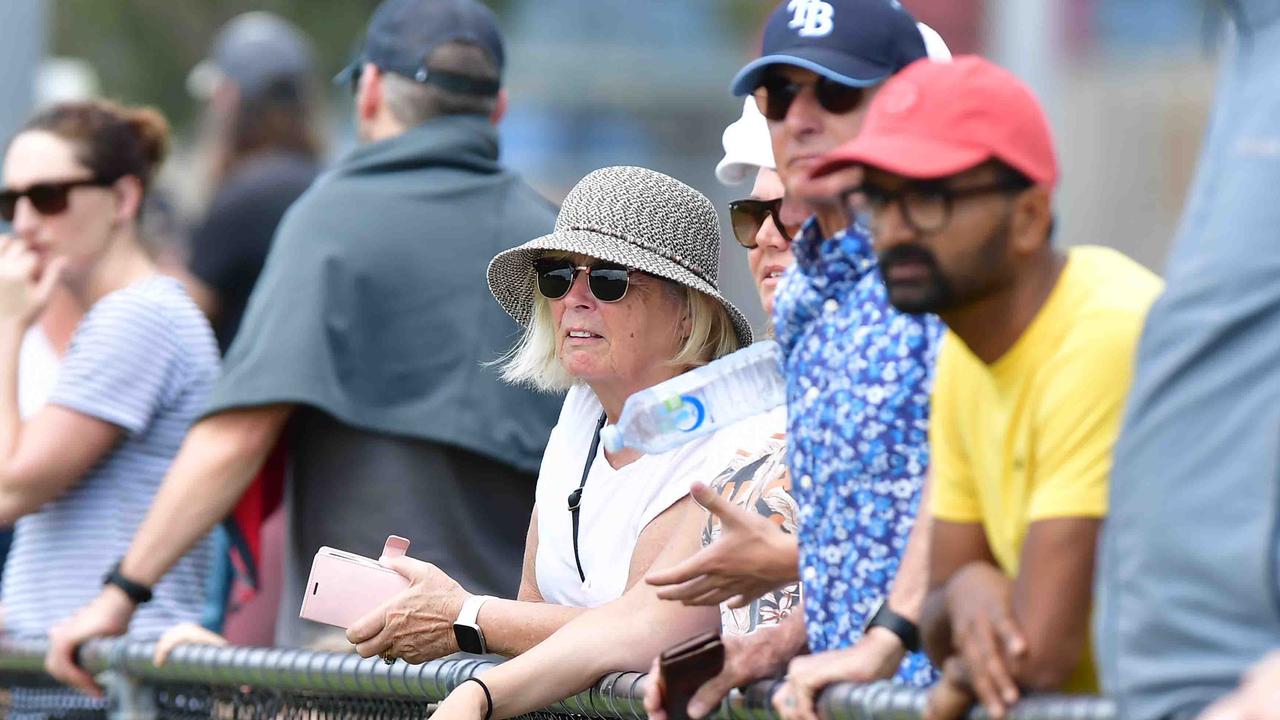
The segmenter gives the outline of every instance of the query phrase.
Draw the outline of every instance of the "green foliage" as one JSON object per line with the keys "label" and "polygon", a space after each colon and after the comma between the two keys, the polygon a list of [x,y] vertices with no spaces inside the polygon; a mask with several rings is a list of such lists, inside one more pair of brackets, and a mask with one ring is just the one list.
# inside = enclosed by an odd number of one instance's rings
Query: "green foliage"
{"label": "green foliage", "polygon": [[325,82],[348,61],[378,0],[57,0],[53,5],[51,54],[85,59],[97,68],[105,95],[125,102],[154,104],[178,126],[191,120],[196,105],[185,91],[185,79],[191,68],[202,59],[219,27],[235,15],[251,10],[269,10],[295,23],[315,41],[320,82]]}
{"label": "green foliage", "polygon": [[[51,0],[53,25],[51,54],[85,59],[97,68],[106,96],[125,102],[153,104],[161,109],[178,128],[189,125],[197,106],[185,91],[185,79],[191,68],[203,58],[215,33],[227,20],[244,11],[269,10],[296,24],[315,41],[320,83],[325,83],[349,61],[379,0]],[[732,27],[732,34],[753,38],[777,0],[635,0],[639,2],[715,2],[726,24]],[[518,3],[538,0],[485,0],[501,16]]]}

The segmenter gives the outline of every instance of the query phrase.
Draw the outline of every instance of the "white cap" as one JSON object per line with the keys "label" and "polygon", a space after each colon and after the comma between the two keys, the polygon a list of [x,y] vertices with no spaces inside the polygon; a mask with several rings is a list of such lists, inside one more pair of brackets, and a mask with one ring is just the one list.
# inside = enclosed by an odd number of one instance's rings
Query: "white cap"
{"label": "white cap", "polygon": [[760,112],[753,96],[745,97],[742,116],[725,128],[722,139],[725,154],[716,167],[716,177],[723,184],[736,185],[753,176],[760,167],[775,169],[770,136],[766,119]]}
{"label": "white cap", "polygon": [[943,62],[948,62],[952,60],[952,55],[947,45],[939,33],[924,23],[920,22],[917,26],[925,45],[928,58],[934,61]]}

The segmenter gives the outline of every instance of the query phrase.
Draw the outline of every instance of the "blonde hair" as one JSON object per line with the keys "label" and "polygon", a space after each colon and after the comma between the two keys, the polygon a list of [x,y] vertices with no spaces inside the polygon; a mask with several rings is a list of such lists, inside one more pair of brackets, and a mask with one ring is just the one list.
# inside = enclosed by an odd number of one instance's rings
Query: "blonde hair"
{"label": "blonde hair", "polygon": [[[513,349],[497,362],[501,369],[501,376],[506,382],[546,392],[562,392],[580,382],[566,371],[557,354],[557,335],[550,302],[535,290],[529,324]],[[686,370],[700,366],[739,349],[740,343],[730,316],[722,303],[696,289],[664,280],[662,284],[683,301],[688,314],[690,332],[668,364]]]}

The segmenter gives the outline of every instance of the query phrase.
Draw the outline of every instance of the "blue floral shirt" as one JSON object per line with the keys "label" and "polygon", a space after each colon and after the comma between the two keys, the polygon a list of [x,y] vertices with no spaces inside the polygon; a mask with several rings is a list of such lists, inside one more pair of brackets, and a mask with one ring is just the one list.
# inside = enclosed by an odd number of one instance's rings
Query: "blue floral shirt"
{"label": "blue floral shirt", "polygon": [[[904,314],[890,306],[868,233],[857,224],[823,241],[816,218],[810,218],[792,245],[796,263],[784,276],[774,301],[775,334],[781,348],[787,387],[789,462],[800,518],[798,535],[809,647],[815,652],[850,647],[861,635],[867,616],[889,592],[915,519],[928,465],[929,392],[943,326],[936,317]],[[906,656],[896,678],[911,685],[925,686],[937,679],[932,666],[922,653]]]}

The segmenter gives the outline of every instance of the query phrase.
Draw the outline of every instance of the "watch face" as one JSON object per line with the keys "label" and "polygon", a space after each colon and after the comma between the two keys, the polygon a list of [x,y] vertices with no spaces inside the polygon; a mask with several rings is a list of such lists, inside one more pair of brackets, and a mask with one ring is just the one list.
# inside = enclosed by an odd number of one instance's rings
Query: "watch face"
{"label": "watch face", "polygon": [[461,651],[473,654],[485,654],[486,650],[484,644],[483,637],[478,627],[460,624],[454,624],[453,627],[456,641]]}

